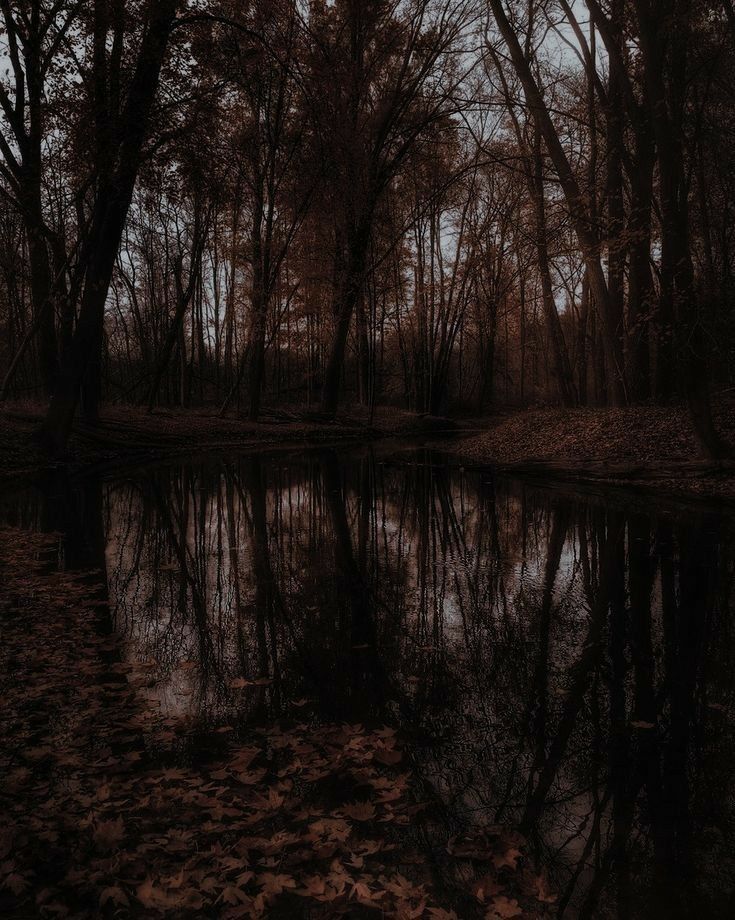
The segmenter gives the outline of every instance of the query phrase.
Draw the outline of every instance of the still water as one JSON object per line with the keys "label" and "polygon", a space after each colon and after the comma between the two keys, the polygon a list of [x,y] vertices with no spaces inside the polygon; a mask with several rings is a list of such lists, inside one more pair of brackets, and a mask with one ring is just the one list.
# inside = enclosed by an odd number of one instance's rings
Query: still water
{"label": "still water", "polygon": [[449,835],[495,822],[520,828],[538,865],[547,869],[560,917],[735,917],[735,679],[734,516],[713,506],[656,501],[617,492],[590,494],[466,470],[430,452],[408,450],[380,455],[364,450],[213,458],[68,479],[60,477],[1,498],[4,522],[63,534],[63,566],[88,570],[107,585],[113,628],[126,658],[147,662],[155,678],[150,699],[169,721],[198,726],[201,745],[218,727],[262,722],[309,711],[311,718],[367,724],[388,723],[401,730],[414,779],[431,805],[416,832],[430,859],[442,850]]}

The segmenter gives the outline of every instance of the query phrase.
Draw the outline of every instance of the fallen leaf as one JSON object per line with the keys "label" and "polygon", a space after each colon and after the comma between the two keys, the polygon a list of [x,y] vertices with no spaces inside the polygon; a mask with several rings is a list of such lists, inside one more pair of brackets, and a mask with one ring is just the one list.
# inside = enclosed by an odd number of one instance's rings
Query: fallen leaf
{"label": "fallen leaf", "polygon": [[492,860],[496,870],[500,870],[506,867],[515,870],[517,865],[517,860],[521,855],[521,851],[514,847],[510,847],[503,853],[494,855]]}
{"label": "fallen leaf", "polygon": [[554,903],[557,899],[557,895],[551,892],[548,883],[548,879],[545,872],[543,872],[534,879],[535,895],[537,900],[543,903]]}
{"label": "fallen leaf", "polygon": [[402,753],[393,749],[379,747],[374,750],[373,755],[374,759],[385,765],[396,765],[402,758]]}
{"label": "fallen leaf", "polygon": [[125,828],[122,816],[114,820],[97,822],[94,828],[93,837],[98,847],[102,850],[111,850],[125,837]]}
{"label": "fallen leaf", "polygon": [[117,905],[126,907],[129,906],[129,900],[123,889],[118,886],[110,886],[102,890],[99,901],[100,906],[103,906],[111,901],[113,903]]}
{"label": "fallen leaf", "polygon": [[253,686],[253,682],[241,677],[240,678],[236,678],[229,681],[228,685],[230,689],[243,689],[249,686]]}
{"label": "fallen leaf", "polygon": [[491,906],[486,916],[487,920],[495,920],[495,918],[501,918],[505,920],[516,917],[521,916],[523,912],[519,905],[517,900],[508,898],[502,895],[494,898]]}
{"label": "fallen leaf", "polygon": [[368,821],[374,819],[376,812],[375,807],[369,802],[355,802],[342,807],[343,813],[354,820],[359,821]]}
{"label": "fallen leaf", "polygon": [[503,888],[492,876],[487,875],[482,878],[477,880],[472,887],[472,891],[477,900],[483,903],[488,899],[500,894]]}
{"label": "fallen leaf", "polygon": [[297,886],[294,878],[288,875],[282,874],[264,873],[258,877],[257,881],[266,893],[274,895],[281,894],[286,889],[293,889]]}
{"label": "fallen leaf", "polygon": [[250,905],[251,899],[242,889],[232,885],[228,885],[223,889],[219,899],[218,900],[230,905],[243,904]]}

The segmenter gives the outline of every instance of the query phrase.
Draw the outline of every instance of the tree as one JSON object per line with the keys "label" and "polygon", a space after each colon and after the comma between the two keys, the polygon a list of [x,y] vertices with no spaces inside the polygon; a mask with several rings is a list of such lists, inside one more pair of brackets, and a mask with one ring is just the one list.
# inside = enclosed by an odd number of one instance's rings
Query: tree
{"label": "tree", "polygon": [[105,303],[140,165],[149,122],[169,41],[181,0],[158,0],[146,3],[142,11],[141,36],[127,91],[123,93],[123,49],[126,37],[126,12],[122,0],[95,0],[92,16],[92,51],[88,77],[91,81],[91,111],[94,129],[93,173],[95,186],[92,213],[82,245],[84,256],[84,286],[73,338],[61,364],[58,380],[42,430],[42,440],[54,454],[63,450],[69,436],[85,375],[88,385],[85,409],[88,419],[95,419],[99,394],[99,364],[101,359]]}
{"label": "tree", "polygon": [[443,118],[453,106],[452,93],[459,81],[450,51],[457,50],[468,7],[464,2],[417,0],[404,4],[375,0],[366,3],[355,0],[340,0],[332,5],[313,4],[310,28],[315,37],[308,76],[312,115],[324,155],[328,158],[328,181],[332,184],[337,262],[334,301],[334,332],[323,379],[322,412],[334,416],[339,402],[340,381],[351,320],[363,290],[370,242],[378,207],[409,152],[418,144],[429,126]]}
{"label": "tree", "polygon": [[522,48],[516,32],[509,20],[501,0],[490,0],[490,6],[499,30],[509,51],[512,63],[523,88],[526,100],[555,169],[564,194],[588,274],[590,286],[599,310],[605,333],[604,344],[612,391],[613,404],[620,405],[625,401],[624,376],[624,364],[619,312],[610,291],[600,258],[597,231],[538,84],[533,74],[528,56]]}
{"label": "tree", "polygon": [[69,0],[58,0],[50,5],[38,0],[23,4],[4,1],[0,4],[7,57],[13,79],[11,89],[0,80],[0,108],[3,112],[0,127],[0,173],[10,187],[5,197],[22,215],[28,246],[33,324],[32,337],[37,336],[39,345],[39,366],[42,384],[46,395],[50,396],[54,388],[58,371],[58,354],[55,318],[63,271],[55,279],[51,253],[64,247],[45,218],[43,200],[43,147],[50,129],[46,98],[48,80],[52,79],[66,85],[64,62],[59,60],[62,47],[77,18],[80,3]]}
{"label": "tree", "polygon": [[[689,1],[664,5],[636,0],[635,5],[644,73],[643,90],[645,102],[656,140],[661,214],[661,268],[660,305],[662,332],[674,341],[692,421],[703,451],[715,460],[729,456],[730,450],[717,433],[712,416],[709,388],[708,352],[696,290],[690,243],[689,208],[684,143],[687,71],[692,28],[692,10]],[[659,362],[659,376],[665,396],[671,389],[672,362],[666,347]]]}

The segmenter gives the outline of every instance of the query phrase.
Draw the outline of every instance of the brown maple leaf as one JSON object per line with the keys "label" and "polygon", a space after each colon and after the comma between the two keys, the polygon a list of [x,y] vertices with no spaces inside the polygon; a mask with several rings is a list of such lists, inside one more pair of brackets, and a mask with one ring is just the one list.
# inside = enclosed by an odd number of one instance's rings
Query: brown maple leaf
{"label": "brown maple leaf", "polygon": [[295,891],[298,895],[309,897],[319,897],[325,894],[326,885],[325,880],[319,875],[305,878],[303,883],[303,887]]}
{"label": "brown maple leaf", "polygon": [[497,918],[502,918],[502,920],[508,920],[511,918],[522,916],[523,912],[516,899],[510,899],[502,895],[494,898],[491,906],[486,915],[486,920],[497,920]]}
{"label": "brown maple leaf", "polygon": [[475,882],[472,887],[472,892],[478,901],[482,902],[499,894],[503,890],[503,886],[499,884],[491,875],[486,875]]}
{"label": "brown maple leaf", "polygon": [[554,903],[557,899],[557,895],[551,892],[549,887],[548,880],[545,871],[534,878],[535,895],[537,900],[543,903]]}
{"label": "brown maple leaf", "polygon": [[116,819],[108,821],[100,821],[96,822],[93,832],[93,838],[99,849],[105,851],[114,849],[117,844],[125,837],[125,825],[121,816]]}
{"label": "brown maple leaf", "polygon": [[294,878],[288,875],[282,874],[264,873],[258,876],[257,881],[267,895],[276,895],[280,894],[286,889],[293,889],[297,886]]}
{"label": "brown maple leaf", "polygon": [[355,802],[343,806],[341,810],[347,816],[357,821],[367,821],[372,820],[376,814],[375,806],[369,802]]}
{"label": "brown maple leaf", "polygon": [[118,886],[110,886],[103,889],[100,895],[99,903],[102,908],[109,902],[112,902],[113,904],[125,907],[129,907],[129,900],[124,890]]}

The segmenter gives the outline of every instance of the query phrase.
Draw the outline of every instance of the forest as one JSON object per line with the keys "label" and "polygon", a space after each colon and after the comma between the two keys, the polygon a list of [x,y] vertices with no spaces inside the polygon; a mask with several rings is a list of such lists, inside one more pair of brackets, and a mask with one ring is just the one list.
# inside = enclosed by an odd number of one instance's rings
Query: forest
{"label": "forest", "polygon": [[735,911],[735,0],[0,0],[0,918],[301,920],[731,920]]}
{"label": "forest", "polygon": [[158,2],[37,0],[2,4],[3,79],[0,83],[0,399],[41,405],[40,440],[49,452],[63,452],[76,415],[94,425],[103,406],[203,408],[257,420],[265,408],[296,408],[332,417],[344,406],[392,406],[422,414],[483,418],[498,407],[687,405],[699,451],[716,460],[728,456],[728,446],[713,419],[710,394],[732,386],[734,237],[732,140],[735,15],[731,0],[526,0],[510,3],[469,0],[298,0]]}

